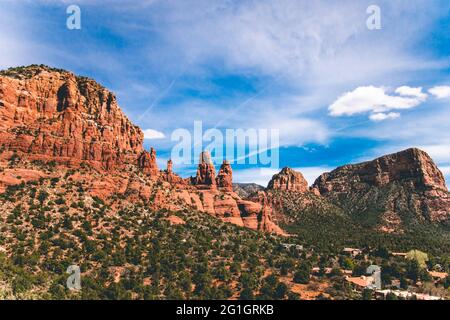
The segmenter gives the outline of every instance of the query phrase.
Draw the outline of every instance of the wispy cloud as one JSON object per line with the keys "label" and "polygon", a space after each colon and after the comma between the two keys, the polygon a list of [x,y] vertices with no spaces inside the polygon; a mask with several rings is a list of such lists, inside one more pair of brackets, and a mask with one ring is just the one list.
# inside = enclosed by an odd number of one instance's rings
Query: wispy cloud
{"label": "wispy cloud", "polygon": [[373,121],[378,121],[391,120],[396,119],[400,117],[400,113],[391,112],[389,113],[374,113],[369,116],[369,119]]}

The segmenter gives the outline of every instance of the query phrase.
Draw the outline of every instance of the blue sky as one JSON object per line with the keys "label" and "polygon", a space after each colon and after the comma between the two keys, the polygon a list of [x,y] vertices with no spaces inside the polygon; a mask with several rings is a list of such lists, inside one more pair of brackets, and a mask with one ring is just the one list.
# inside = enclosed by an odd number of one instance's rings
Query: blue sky
{"label": "blue sky", "polygon": [[[95,79],[116,93],[120,106],[133,122],[143,129],[151,129],[163,134],[165,138],[145,140],[145,147],[155,146],[162,168],[174,144],[169,137],[177,127],[192,130],[194,121],[202,119],[204,128],[251,128],[278,129],[280,133],[280,167],[288,166],[300,169],[310,182],[322,172],[343,164],[362,161],[410,147],[420,147],[430,154],[450,179],[450,31],[450,4],[447,0],[339,1],[262,0],[258,1],[208,0],[85,1],[19,0],[0,0],[0,68],[38,63],[64,68]],[[235,181],[266,183],[276,170],[252,165],[234,165]],[[66,7],[76,3],[81,9],[81,30],[67,30],[66,25]],[[381,8],[381,30],[368,30],[366,8],[374,3]],[[195,167],[178,165],[174,168],[184,176],[194,173]]]}

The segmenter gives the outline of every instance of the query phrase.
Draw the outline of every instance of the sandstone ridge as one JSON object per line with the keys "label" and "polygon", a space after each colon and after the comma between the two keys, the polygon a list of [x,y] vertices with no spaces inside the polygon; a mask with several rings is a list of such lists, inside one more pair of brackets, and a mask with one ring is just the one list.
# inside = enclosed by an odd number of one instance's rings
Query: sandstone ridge
{"label": "sandstone ridge", "polygon": [[[32,65],[0,71],[0,159],[6,169],[12,158],[21,160],[15,166],[27,166],[34,161],[45,163],[55,163],[61,167],[61,173],[67,168],[80,169],[79,173],[71,177],[85,183],[91,195],[107,200],[119,196],[132,202],[141,200],[154,209],[182,210],[188,208],[207,213],[225,221],[257,230],[285,234],[280,228],[272,222],[270,208],[259,203],[243,200],[233,191],[232,172],[231,166],[227,161],[223,162],[217,175],[209,153],[201,152],[196,176],[185,180],[173,172],[173,163],[169,159],[166,170],[160,170],[157,165],[156,150],[145,151],[143,145],[143,131],[129,120],[121,110],[113,93],[89,78],[77,76],[70,72],[45,66]],[[8,186],[21,183],[18,172],[34,180],[47,175],[33,169],[17,170],[4,170],[0,182],[0,191],[5,191]],[[81,169],[87,166],[96,172],[97,178],[87,172],[83,175]]]}

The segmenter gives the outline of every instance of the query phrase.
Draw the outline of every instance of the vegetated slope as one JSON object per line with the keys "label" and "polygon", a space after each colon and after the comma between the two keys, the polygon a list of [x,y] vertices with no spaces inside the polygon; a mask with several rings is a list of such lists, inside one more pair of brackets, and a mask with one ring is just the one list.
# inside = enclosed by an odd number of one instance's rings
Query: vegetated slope
{"label": "vegetated slope", "polygon": [[[153,211],[144,201],[131,201],[118,197],[106,202],[85,192],[87,185],[82,177],[93,174],[89,169],[81,169],[77,172],[45,165],[39,169],[54,175],[8,187],[5,193],[0,196],[0,219],[1,223],[0,244],[2,251],[0,261],[0,280],[3,284],[3,295],[19,298],[43,298],[160,299],[188,298],[193,299],[226,299],[240,296],[241,291],[245,289],[244,294],[265,294],[267,298],[288,298],[289,290],[285,290],[276,297],[267,296],[268,292],[275,294],[275,290],[259,292],[266,284],[264,278],[271,274],[279,274],[279,263],[294,256],[281,246],[282,238],[254,231],[223,222],[209,215],[190,210],[171,212],[167,210]],[[66,269],[71,264],[80,265],[82,272],[82,293],[74,293],[65,289]],[[78,175],[78,179],[73,179],[73,174]]]}
{"label": "vegetated slope", "polygon": [[384,232],[361,223],[352,216],[348,214],[346,210],[330,203],[325,199],[310,193],[297,194],[281,192],[272,196],[284,205],[281,212],[284,217],[281,222],[278,213],[276,222],[289,233],[297,236],[305,242],[323,249],[333,251],[346,246],[365,248],[374,248],[381,247],[400,252],[408,251],[414,248],[419,248],[424,251],[436,254],[450,254],[450,230],[444,226],[427,222],[419,224],[410,225],[399,232]]}
{"label": "vegetated slope", "polygon": [[[274,219],[284,229],[289,233],[297,236],[305,242],[313,244],[323,248],[334,247],[338,247],[344,243],[345,239],[349,239],[349,235],[360,231],[360,228],[346,215],[344,210],[328,202],[327,200],[316,195],[311,192],[301,192],[289,191],[272,190],[266,191],[264,195],[269,203],[272,203],[275,212]],[[330,239],[336,240],[330,243]]]}
{"label": "vegetated slope", "polygon": [[[340,168],[329,174],[322,175],[312,188],[308,188],[307,183],[298,172],[285,167],[280,173],[274,176],[265,191],[253,194],[249,199],[270,205],[273,209],[273,220],[290,234],[298,237],[307,243],[318,246],[324,250],[332,250],[345,246],[357,246],[366,248],[382,246],[398,251],[420,248],[429,252],[450,253],[450,233],[446,220],[438,221],[430,219],[426,214],[431,211],[431,216],[445,216],[445,212],[449,210],[447,202],[447,191],[436,167],[431,167],[432,161],[419,151],[420,160],[429,166],[427,172],[435,173],[433,180],[428,174],[416,179],[416,184],[411,183],[412,177],[419,177],[421,164],[417,165],[415,157],[407,157],[407,161],[403,161],[400,177],[395,176],[396,169],[399,170],[399,163],[387,167],[391,170],[391,180],[384,185],[369,185],[361,180],[368,179],[367,175],[360,177],[352,173],[345,165],[346,173],[340,172]],[[428,181],[435,181],[427,188],[422,185]],[[403,158],[404,152],[396,156],[387,156],[391,158]],[[426,206],[418,207],[418,203],[429,205],[429,211]],[[408,210],[408,205],[417,210]],[[379,177],[386,177],[380,172]],[[390,212],[385,208],[393,208]]]}

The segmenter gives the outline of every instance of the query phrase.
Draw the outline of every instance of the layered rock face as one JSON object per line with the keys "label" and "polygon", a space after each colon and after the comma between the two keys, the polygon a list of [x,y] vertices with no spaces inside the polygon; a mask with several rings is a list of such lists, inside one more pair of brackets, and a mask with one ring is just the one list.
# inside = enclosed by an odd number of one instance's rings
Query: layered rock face
{"label": "layered rock face", "polygon": [[428,154],[418,149],[409,149],[401,152],[381,157],[372,161],[359,164],[343,166],[329,173],[322,174],[315,182],[313,187],[317,189],[321,195],[345,207],[353,212],[378,212],[388,220],[399,222],[398,215],[412,213],[418,218],[433,221],[446,221],[450,216],[450,199],[443,175]]}
{"label": "layered rock face", "polygon": [[364,189],[368,186],[382,187],[394,182],[398,182],[406,184],[417,189],[438,189],[447,191],[447,189],[443,175],[428,154],[421,150],[412,148],[393,154],[384,156],[368,162],[340,167],[329,173],[324,173],[315,181],[314,186],[324,195],[333,192],[343,192]]}
{"label": "layered rock face", "polygon": [[270,181],[267,188],[269,190],[293,191],[300,192],[305,192],[309,191],[308,183],[301,173],[285,166],[279,173],[274,175]]}
{"label": "layered rock face", "polygon": [[[230,163],[225,160],[221,166],[217,177],[215,177],[215,170],[209,153],[205,151],[201,153],[196,177],[191,178],[192,183],[200,193],[199,201],[195,202],[198,209],[211,214],[224,221],[256,230],[284,235],[284,231],[273,222],[271,207],[258,201],[249,201],[241,199],[237,194],[233,192],[232,171]],[[190,192],[190,198],[195,198],[192,195]]]}
{"label": "layered rock face", "polygon": [[92,80],[64,71],[41,66],[32,66],[16,70],[9,70],[0,74],[0,146],[8,151],[20,153],[36,159],[57,161],[76,165],[84,161],[99,169],[111,170],[128,163],[135,164],[137,157],[144,151],[142,146],[143,132],[131,123],[118,107],[115,95]]}

